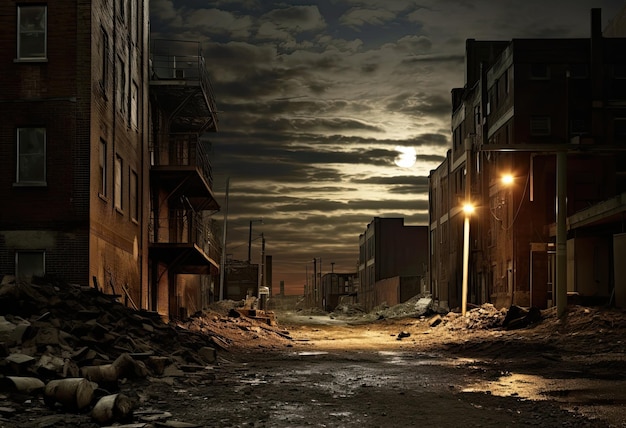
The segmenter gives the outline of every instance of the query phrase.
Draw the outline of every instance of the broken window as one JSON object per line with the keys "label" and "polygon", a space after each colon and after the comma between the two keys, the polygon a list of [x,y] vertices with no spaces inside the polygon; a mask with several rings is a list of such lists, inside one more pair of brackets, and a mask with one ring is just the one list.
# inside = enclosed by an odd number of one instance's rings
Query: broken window
{"label": "broken window", "polygon": [[42,277],[45,273],[45,251],[17,251],[15,254],[15,274],[17,279],[29,281],[35,276]]}
{"label": "broken window", "polygon": [[138,110],[139,106],[138,101],[138,94],[139,92],[137,83],[133,80],[131,88],[130,107],[130,122],[135,131],[138,127]]}
{"label": "broken window", "polygon": [[17,49],[19,60],[45,60],[47,55],[47,6],[39,5],[33,6],[29,5],[27,6],[18,6],[17,13],[18,26]]}
{"label": "broken window", "polygon": [[126,66],[121,56],[118,56],[116,85],[116,101],[118,105],[118,109],[120,113],[125,114],[127,107],[128,100],[126,94]]}
{"label": "broken window", "polygon": [[46,185],[46,132],[45,128],[18,128],[17,133],[17,164],[16,183],[28,185]]}

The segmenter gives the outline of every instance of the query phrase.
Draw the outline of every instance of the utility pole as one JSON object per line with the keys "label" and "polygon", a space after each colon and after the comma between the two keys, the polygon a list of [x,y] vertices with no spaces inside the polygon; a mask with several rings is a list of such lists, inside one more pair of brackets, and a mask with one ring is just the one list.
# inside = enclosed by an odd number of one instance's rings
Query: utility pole
{"label": "utility pole", "polygon": [[313,301],[314,299],[314,305],[317,301],[317,260],[315,257],[313,260],[313,286],[314,296]]}
{"label": "utility pole", "polygon": [[222,249],[222,253],[220,263],[220,272],[219,295],[219,299],[220,301],[224,299],[224,283],[225,273],[226,251],[227,225],[228,208],[229,188],[229,182],[230,178],[229,177],[226,179],[225,202],[225,207],[223,225]]}
{"label": "utility pole", "polygon": [[252,233],[252,223],[254,222],[258,222],[263,223],[262,218],[260,219],[254,220],[250,220],[249,223],[249,228],[248,247],[248,252],[247,261],[249,265],[251,262],[251,253]]}
{"label": "utility pole", "polygon": [[259,273],[260,276],[259,287],[261,287],[265,286],[265,274],[264,276],[265,270],[265,240],[264,235],[265,234],[261,233],[262,244],[261,255],[261,261]]}

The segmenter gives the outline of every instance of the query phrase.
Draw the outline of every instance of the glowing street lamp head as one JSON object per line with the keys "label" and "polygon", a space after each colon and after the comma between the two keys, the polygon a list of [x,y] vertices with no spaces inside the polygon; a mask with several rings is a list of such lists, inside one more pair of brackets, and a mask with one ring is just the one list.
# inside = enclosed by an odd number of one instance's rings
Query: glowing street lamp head
{"label": "glowing street lamp head", "polygon": [[473,204],[469,203],[465,203],[463,206],[463,210],[465,214],[469,214],[468,215],[473,213],[475,208]]}
{"label": "glowing street lamp head", "polygon": [[511,174],[506,174],[502,176],[502,183],[505,185],[510,185],[513,183],[514,179],[513,175]]}

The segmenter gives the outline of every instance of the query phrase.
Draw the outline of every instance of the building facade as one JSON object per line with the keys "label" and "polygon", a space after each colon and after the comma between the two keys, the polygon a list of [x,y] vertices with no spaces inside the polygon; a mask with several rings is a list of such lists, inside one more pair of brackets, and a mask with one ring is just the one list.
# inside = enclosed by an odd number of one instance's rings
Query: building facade
{"label": "building facade", "polygon": [[[364,233],[359,236],[359,302],[367,311],[384,303],[391,305],[401,303],[420,293],[422,280],[427,276],[428,256],[428,226],[404,226],[404,218],[385,218],[375,217],[369,225]],[[382,281],[393,277],[404,278],[402,291],[397,284],[386,281]]]}
{"label": "building facade", "polygon": [[[147,1],[61,0],[53,2],[7,1],[0,6],[0,60],[3,73],[0,108],[3,118],[0,124],[0,196],[7,208],[0,217],[0,274],[15,274],[20,280],[48,274],[73,283],[96,286],[104,292],[117,295],[129,306],[157,311],[168,316],[178,314],[181,303],[175,298],[192,294],[180,291],[175,274],[216,273],[206,266],[217,264],[205,258],[199,262],[185,252],[191,247],[188,236],[198,232],[196,220],[205,211],[219,209],[213,197],[196,141],[192,138],[215,128],[215,118],[193,103],[201,97],[214,113],[212,93],[204,72],[197,67],[195,76],[175,75],[168,89],[151,84],[156,77],[149,44],[149,14]],[[184,107],[179,100],[188,95],[181,87],[184,80],[198,92]],[[207,254],[205,231],[193,250]],[[204,66],[201,56],[195,51],[196,64]],[[172,161],[175,157],[187,159],[184,165]],[[175,244],[164,249],[161,244]]]}
{"label": "building facade", "polygon": [[147,277],[147,236],[140,227],[146,223],[147,211],[142,209],[148,189],[147,115],[148,95],[147,65],[148,35],[148,10],[143,1],[119,2],[62,0],[57,2],[3,2],[1,8],[2,33],[0,58],[3,74],[0,108],[3,116],[0,141],[2,164],[0,196],[11,209],[4,211],[0,221],[0,265],[4,273],[25,277],[33,275],[52,274],[72,282],[91,284],[94,278],[99,285],[138,303]]}
{"label": "building facade", "polygon": [[[469,303],[491,302],[499,306],[520,305],[544,308],[554,304],[557,176],[556,153],[565,151],[567,216],[571,218],[625,191],[624,123],[625,71],[621,54],[626,46],[624,39],[603,37],[600,27],[600,10],[594,9],[591,16],[591,37],[587,39],[517,39],[503,43],[467,40],[466,87],[453,90],[452,145],[445,162],[430,175],[431,288],[434,296],[443,306],[460,307],[463,256],[469,258]],[[577,227],[570,220],[567,235],[568,265],[567,286],[569,294],[609,300],[615,285],[611,259],[613,234],[624,226],[615,216],[594,230]],[[470,219],[470,245],[465,255],[462,243],[464,215],[460,207],[468,199],[477,209]],[[514,178],[506,185],[500,179],[506,173]]]}

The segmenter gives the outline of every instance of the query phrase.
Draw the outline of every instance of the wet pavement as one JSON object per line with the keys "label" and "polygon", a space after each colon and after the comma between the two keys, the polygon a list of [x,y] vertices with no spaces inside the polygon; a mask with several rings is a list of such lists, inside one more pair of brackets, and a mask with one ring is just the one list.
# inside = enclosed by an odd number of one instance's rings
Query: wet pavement
{"label": "wet pavement", "polygon": [[[305,351],[249,355],[249,362],[224,361],[214,369],[214,378],[210,383],[177,390],[178,399],[187,402],[188,410],[181,420],[193,421],[203,426],[238,427],[357,427],[433,426],[442,427],[479,427],[532,426],[597,427],[612,426],[608,422],[582,416],[576,412],[563,409],[556,396],[540,394],[542,379],[517,377],[513,375],[500,376],[483,368],[480,361],[405,351]],[[507,386],[501,382],[507,378],[512,381]],[[532,390],[534,396],[524,396]]]}

